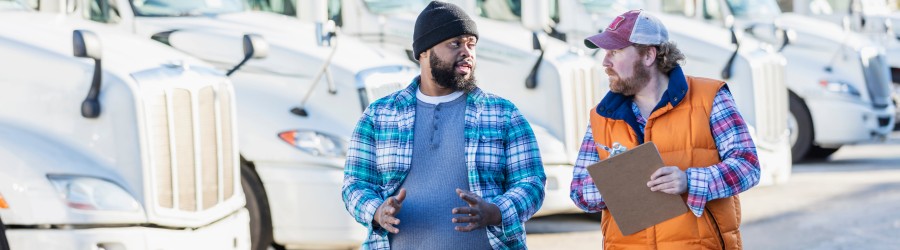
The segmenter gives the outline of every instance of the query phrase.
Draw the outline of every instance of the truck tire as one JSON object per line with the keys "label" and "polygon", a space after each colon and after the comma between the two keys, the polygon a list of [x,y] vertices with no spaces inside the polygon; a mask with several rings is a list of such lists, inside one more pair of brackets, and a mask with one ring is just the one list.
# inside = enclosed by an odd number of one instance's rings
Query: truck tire
{"label": "truck tire", "polygon": [[241,183],[244,191],[246,202],[246,208],[249,212],[250,218],[251,250],[265,250],[272,245],[274,240],[273,235],[272,221],[270,209],[266,193],[258,175],[253,169],[249,167],[249,163],[241,160]]}
{"label": "truck tire", "polygon": [[838,148],[824,148],[814,145],[813,145],[808,152],[806,157],[807,159],[824,160],[834,153],[839,150],[839,146]]}
{"label": "truck tire", "polygon": [[0,219],[0,250],[10,250],[10,249],[7,238],[5,232],[5,226],[2,221],[2,219]]}
{"label": "truck tire", "polygon": [[810,114],[804,102],[799,97],[792,93],[790,93],[789,102],[789,124],[791,135],[791,145],[792,161],[796,163],[802,160],[807,154],[813,145],[814,135],[813,126]]}

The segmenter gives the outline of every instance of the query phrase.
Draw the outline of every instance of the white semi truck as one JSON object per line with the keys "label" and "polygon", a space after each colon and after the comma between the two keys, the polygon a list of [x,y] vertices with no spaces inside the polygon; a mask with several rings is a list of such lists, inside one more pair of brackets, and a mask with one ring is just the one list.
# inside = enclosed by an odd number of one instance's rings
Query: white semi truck
{"label": "white semi truck", "polygon": [[[523,28],[521,24],[511,24],[483,18],[475,14],[475,0],[449,1],[463,7],[476,22],[479,30],[478,53],[476,76],[480,87],[510,100],[521,110],[532,126],[540,149],[547,179],[544,202],[536,216],[564,213],[581,212],[569,199],[569,186],[572,176],[572,170],[588,120],[588,113],[592,105],[598,103],[608,85],[599,82],[600,68],[596,67],[593,60],[562,42],[547,38],[545,34]],[[330,1],[328,7],[329,19],[336,23],[342,33],[357,37],[392,54],[413,59],[412,50],[413,32],[417,15],[431,1],[427,0],[395,0],[383,1],[341,0]],[[305,10],[311,7],[311,1],[273,1],[267,1],[273,4],[271,11],[304,19],[308,16],[302,11],[294,11],[296,5]]]}
{"label": "white semi truck", "polygon": [[[782,10],[834,23],[843,26],[845,30],[857,32],[867,37],[885,48],[888,62],[890,66],[890,78],[894,85],[892,95],[894,106],[900,106],[900,26],[900,13],[898,13],[896,0],[781,0],[777,2]],[[900,119],[896,119],[895,129],[900,128]],[[900,117],[900,109],[896,109],[895,117]]]}
{"label": "white semi truck", "polygon": [[795,161],[804,158],[820,159],[827,157],[844,145],[884,140],[894,128],[895,108],[891,100],[891,85],[886,57],[882,48],[861,35],[844,31],[838,25],[795,14],[782,14],[775,0],[746,1],[724,0],[703,0],[678,6],[662,3],[668,11],[720,26],[725,25],[726,17],[733,17],[735,29],[742,32],[744,39],[751,37],[766,41],[778,47],[788,61],[786,74],[790,97],[790,121],[792,147]]}
{"label": "white semi truck", "polygon": [[243,33],[254,33],[268,43],[269,57],[247,60],[240,70],[229,72],[235,88],[237,115],[236,119],[241,129],[238,134],[242,183],[247,197],[253,249],[265,249],[273,244],[277,247],[342,248],[358,246],[368,234],[345,210],[340,194],[347,143],[358,120],[368,103],[408,84],[418,72],[413,64],[404,58],[381,53],[350,37],[335,36],[322,23],[306,22],[276,14],[252,11],[244,0],[65,0],[63,11],[72,19],[87,19],[171,46],[223,69],[229,69],[244,58],[241,52],[223,49],[240,46]]}
{"label": "white semi truck", "polygon": [[[722,28],[667,14],[653,13],[666,24],[671,39],[677,43],[687,58],[687,63],[683,66],[688,74],[726,80],[734,96],[737,103],[749,125],[758,148],[762,170],[761,185],[785,182],[789,179],[792,167],[790,149],[786,124],[784,120],[787,115],[787,99],[784,84],[784,58],[758,43],[751,41],[742,43],[738,46],[730,42],[731,33]],[[550,36],[563,40],[574,46],[584,48],[584,38],[594,34],[603,29],[618,15],[630,9],[639,9],[644,6],[641,2],[557,0],[551,2],[552,9],[540,10],[549,6],[534,5],[534,1],[501,1],[485,0],[479,2],[482,15],[494,19],[512,22],[534,23],[538,20],[526,20],[530,18],[544,18],[553,20],[545,29]],[[599,65],[602,61],[606,51],[600,50],[590,51]],[[542,15],[528,15],[529,12],[545,13]]]}
{"label": "white semi truck", "polygon": [[16,1],[2,0],[0,7],[0,87],[0,154],[0,241],[0,249],[250,249],[249,218],[239,180],[240,172],[236,145],[237,131],[232,83],[219,71],[203,62],[167,47],[86,22],[76,22],[30,11]]}

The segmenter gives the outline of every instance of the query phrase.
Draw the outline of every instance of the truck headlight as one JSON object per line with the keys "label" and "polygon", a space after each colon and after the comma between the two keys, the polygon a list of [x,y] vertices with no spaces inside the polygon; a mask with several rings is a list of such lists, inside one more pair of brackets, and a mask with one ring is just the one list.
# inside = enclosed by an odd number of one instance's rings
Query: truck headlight
{"label": "truck headlight", "polygon": [[48,175],[47,177],[59,193],[69,207],[82,210],[132,211],[138,211],[141,207],[139,203],[126,191],[120,186],[107,180],[91,177],[67,175]]}
{"label": "truck headlight", "polygon": [[861,95],[858,89],[851,84],[841,81],[837,81],[821,80],[819,85],[825,89],[825,90],[836,93],[848,95],[856,97],[860,97]]}
{"label": "truck headlight", "polygon": [[279,133],[278,136],[284,141],[298,149],[316,156],[339,157],[345,157],[347,150],[347,143],[343,140],[335,136],[330,135],[315,131],[307,130],[292,130]]}

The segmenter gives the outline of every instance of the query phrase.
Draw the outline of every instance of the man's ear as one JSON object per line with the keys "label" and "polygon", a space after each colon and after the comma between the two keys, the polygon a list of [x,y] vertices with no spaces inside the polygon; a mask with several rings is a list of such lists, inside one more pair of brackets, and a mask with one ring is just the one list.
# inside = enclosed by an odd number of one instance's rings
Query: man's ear
{"label": "man's ear", "polygon": [[420,53],[419,56],[418,62],[421,68],[428,65],[430,61],[429,54],[430,49]]}
{"label": "man's ear", "polygon": [[646,53],[642,59],[644,60],[644,65],[649,67],[654,64],[657,57],[658,52],[658,48],[653,46],[652,46],[648,48]]}

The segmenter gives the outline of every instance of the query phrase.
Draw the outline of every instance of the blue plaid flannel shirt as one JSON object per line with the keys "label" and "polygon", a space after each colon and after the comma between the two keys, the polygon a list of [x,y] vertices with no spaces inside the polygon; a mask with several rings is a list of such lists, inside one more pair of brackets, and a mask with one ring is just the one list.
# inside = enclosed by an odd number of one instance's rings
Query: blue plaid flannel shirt
{"label": "blue plaid flannel shirt", "polygon": [[[469,190],[500,207],[502,219],[500,226],[486,226],[488,238],[493,249],[526,249],[526,238],[524,224],[541,206],[544,196],[545,177],[538,147],[530,125],[511,102],[476,88],[467,94],[465,119],[465,151]],[[362,246],[363,249],[390,249],[387,230],[373,226],[374,213],[384,200],[396,193],[409,171],[413,149],[413,131],[416,99],[415,95],[419,82],[417,77],[408,87],[376,101],[367,108],[357,125],[351,139],[344,174],[342,197],[348,212],[360,223],[369,229],[369,236]]]}

